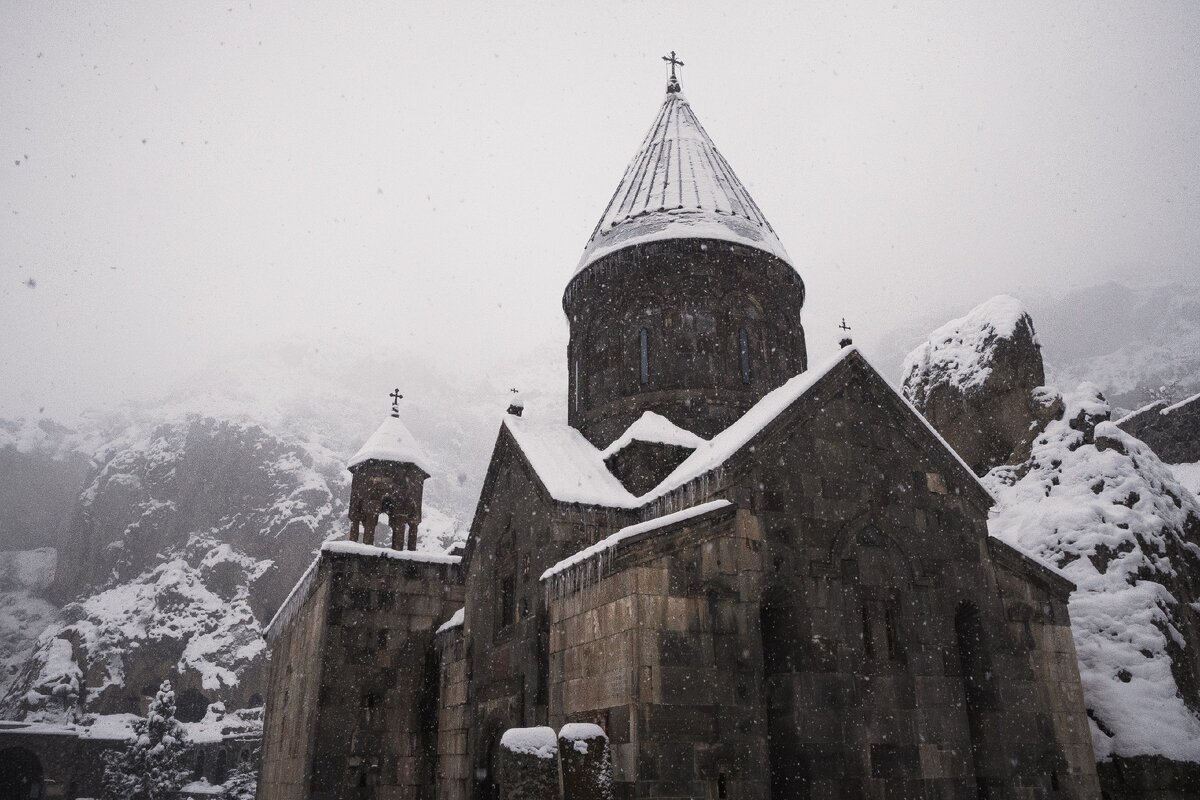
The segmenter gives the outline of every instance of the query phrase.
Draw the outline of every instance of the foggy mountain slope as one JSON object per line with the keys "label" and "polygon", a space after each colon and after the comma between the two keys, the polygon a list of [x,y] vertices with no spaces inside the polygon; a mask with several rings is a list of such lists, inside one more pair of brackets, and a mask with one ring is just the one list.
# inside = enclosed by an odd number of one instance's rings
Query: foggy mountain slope
{"label": "foggy mountain slope", "polygon": [[[1047,383],[1071,387],[1085,380],[1097,384],[1115,406],[1130,408],[1140,406],[1139,389],[1145,385],[1157,386],[1176,379],[1184,393],[1200,390],[1200,287],[1193,284],[1133,287],[1112,282],[1067,290],[1056,287],[1031,287],[1013,291],[1037,321],[1038,336],[1043,346]],[[901,329],[889,331],[866,346],[869,353],[896,380],[904,355],[923,341],[930,330],[962,312],[956,307],[930,308]]]}
{"label": "foggy mountain slope", "polygon": [[[489,452],[511,392],[482,378],[452,378],[414,359],[376,359],[287,346],[251,354],[203,373],[161,402],[85,416],[73,428],[11,421],[0,464],[19,469],[29,453],[49,461],[64,454],[90,465],[88,477],[59,501],[68,523],[60,534],[46,526],[25,534],[18,544],[60,544],[53,587],[0,586],[0,607],[10,610],[13,624],[0,631],[0,656],[13,683],[3,704],[3,716],[61,720],[87,713],[136,712],[144,701],[140,690],[169,675],[180,689],[236,707],[254,699],[264,678],[258,635],[326,537],[343,535],[350,479],[343,464],[388,412],[387,389],[397,382],[407,387],[401,411],[435,464],[426,488],[421,547],[435,549],[464,536]],[[555,401],[534,382],[554,384],[554,373],[538,374],[541,359],[530,359],[530,366],[496,367],[505,377],[524,374],[526,406],[556,415]],[[361,383],[364,375],[379,386],[370,398]],[[26,490],[34,496],[42,490],[35,478]],[[41,430],[69,431],[52,439]],[[47,596],[66,606],[60,613]],[[0,482],[14,477],[0,469]]]}

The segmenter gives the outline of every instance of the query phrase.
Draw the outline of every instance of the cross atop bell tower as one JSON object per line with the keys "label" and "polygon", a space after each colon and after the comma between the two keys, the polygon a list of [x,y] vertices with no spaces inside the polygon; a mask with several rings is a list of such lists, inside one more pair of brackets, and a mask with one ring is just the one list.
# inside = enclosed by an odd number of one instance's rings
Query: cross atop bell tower
{"label": "cross atop bell tower", "polygon": [[681,89],[676,73],[676,66],[683,67],[685,63],[677,59],[675,51],[671,51],[670,56],[663,56],[661,59],[670,64],[670,75],[667,88],[667,93],[679,93]]}

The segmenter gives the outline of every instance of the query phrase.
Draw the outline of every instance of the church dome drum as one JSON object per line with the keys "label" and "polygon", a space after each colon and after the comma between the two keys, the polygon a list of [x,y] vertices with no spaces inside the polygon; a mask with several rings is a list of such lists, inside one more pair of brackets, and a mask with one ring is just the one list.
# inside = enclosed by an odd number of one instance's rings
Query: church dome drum
{"label": "church dome drum", "polygon": [[804,299],[804,284],[771,226],[709,137],[672,76],[663,105],[585,247],[576,272],[565,290],[563,305],[570,324],[568,420],[601,448],[648,410],[706,438],[727,427],[761,397],[807,367],[806,349],[800,314]]}

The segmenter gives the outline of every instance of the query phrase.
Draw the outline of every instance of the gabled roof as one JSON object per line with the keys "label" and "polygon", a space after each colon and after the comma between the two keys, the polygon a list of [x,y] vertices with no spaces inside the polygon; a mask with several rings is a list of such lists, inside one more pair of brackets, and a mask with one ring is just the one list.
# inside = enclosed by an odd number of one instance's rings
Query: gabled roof
{"label": "gabled roof", "polygon": [[508,415],[503,424],[552,498],[560,502],[623,508],[638,506],[637,500],[606,467],[600,452],[576,429],[562,423],[546,422]]}
{"label": "gabled roof", "polygon": [[359,451],[347,462],[347,468],[352,470],[367,461],[372,460],[414,464],[428,474],[430,461],[407,428],[398,417],[389,416],[369,438]]}
{"label": "gabled roof", "polygon": [[928,432],[961,467],[964,478],[972,483],[987,499],[992,497],[975,474],[923,416],[863,358],[854,346],[844,348],[828,361],[794,377],[765,396],[732,425],[701,445],[657,486],[643,496],[635,497],[609,472],[604,463],[604,453],[596,448],[576,430],[565,424],[532,421],[524,418],[507,417],[504,423],[532,468],[553,498],[561,502],[629,509],[640,508],[722,466],[759,436],[791,407],[822,385],[839,366],[850,364],[875,376],[910,414],[913,419]]}
{"label": "gabled roof", "polygon": [[698,238],[725,240],[765,251],[788,263],[792,264],[779,239],[739,179],[712,142],[681,91],[668,91],[657,117],[630,164],[585,247],[576,272],[613,251],[637,244],[665,239]]}
{"label": "gabled roof", "polygon": [[634,441],[638,441],[657,444],[665,444],[694,449],[708,441],[698,435],[680,427],[664,416],[651,411],[646,411],[620,436],[601,452],[601,457],[605,459],[618,452]]}

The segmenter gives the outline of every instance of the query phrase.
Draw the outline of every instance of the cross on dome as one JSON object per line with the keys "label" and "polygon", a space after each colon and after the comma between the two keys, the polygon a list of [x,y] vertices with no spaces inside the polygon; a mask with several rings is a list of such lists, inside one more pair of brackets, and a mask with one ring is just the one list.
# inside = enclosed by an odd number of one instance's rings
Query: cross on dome
{"label": "cross on dome", "polygon": [[676,93],[681,91],[680,85],[676,73],[676,66],[683,67],[685,63],[676,58],[676,53],[672,50],[669,56],[663,56],[661,59],[670,64],[670,76],[667,89],[667,93]]}
{"label": "cross on dome", "polygon": [[403,396],[397,387],[389,396],[392,400],[392,416],[398,418],[399,416],[399,410],[398,406],[399,400],[403,399]]}

